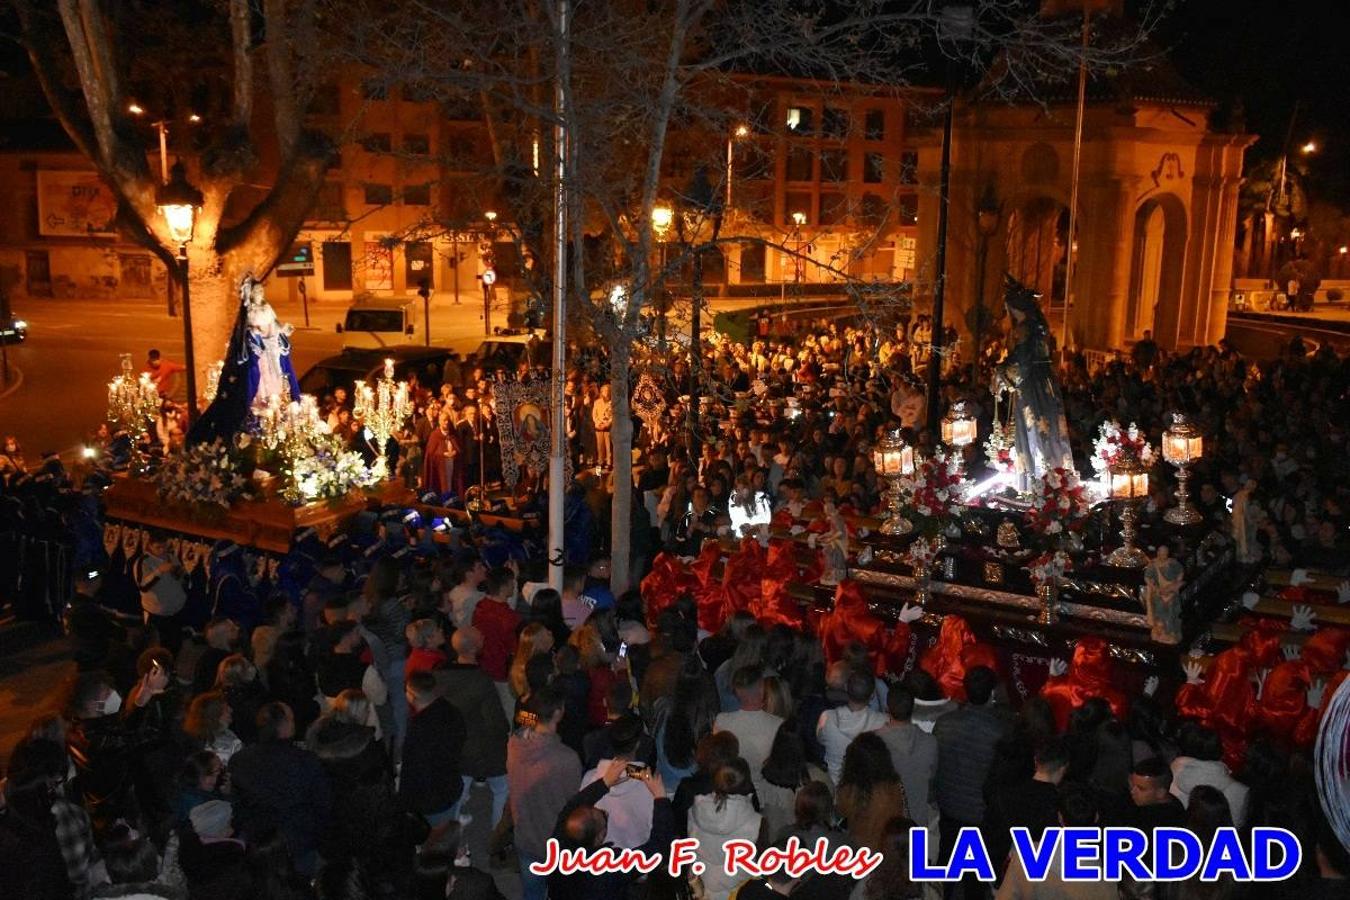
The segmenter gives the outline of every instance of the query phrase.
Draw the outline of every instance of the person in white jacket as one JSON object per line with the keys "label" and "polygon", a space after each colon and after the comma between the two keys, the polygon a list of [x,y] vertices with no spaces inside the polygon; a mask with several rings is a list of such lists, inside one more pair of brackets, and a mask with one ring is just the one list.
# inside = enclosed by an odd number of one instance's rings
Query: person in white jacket
{"label": "person in white jacket", "polygon": [[728,900],[730,893],[748,878],[744,874],[728,875],[724,873],[725,843],[734,839],[751,841],[762,851],[768,844],[764,818],[756,807],[749,767],[744,759],[736,758],[718,768],[713,776],[713,793],[696,796],[689,814],[688,836],[699,841],[697,855],[704,868],[701,877],[707,900]]}
{"label": "person in white jacket", "polygon": [[1191,789],[1199,785],[1209,785],[1223,793],[1230,806],[1234,826],[1240,828],[1246,823],[1249,788],[1234,778],[1222,760],[1222,744],[1217,734],[1212,730],[1193,722],[1183,726],[1178,735],[1178,755],[1171,764],[1173,779],[1170,791],[1184,806],[1188,806]]}

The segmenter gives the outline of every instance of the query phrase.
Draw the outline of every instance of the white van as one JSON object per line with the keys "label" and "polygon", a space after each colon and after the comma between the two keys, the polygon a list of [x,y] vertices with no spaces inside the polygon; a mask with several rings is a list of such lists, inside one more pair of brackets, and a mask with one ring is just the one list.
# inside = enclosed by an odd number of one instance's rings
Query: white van
{"label": "white van", "polygon": [[343,349],[376,349],[420,342],[420,327],[418,313],[421,301],[417,299],[392,297],[388,298],[364,298],[359,300],[348,309],[343,322],[336,326],[337,332],[343,335]]}

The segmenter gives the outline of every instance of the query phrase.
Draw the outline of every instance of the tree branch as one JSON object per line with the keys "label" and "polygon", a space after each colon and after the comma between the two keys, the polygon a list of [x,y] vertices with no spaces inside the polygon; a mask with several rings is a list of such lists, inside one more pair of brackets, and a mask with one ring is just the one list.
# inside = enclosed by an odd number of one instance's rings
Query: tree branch
{"label": "tree branch", "polygon": [[61,84],[61,68],[53,52],[57,37],[34,9],[30,0],[12,0],[20,21],[23,42],[39,84],[57,119],[80,153],[91,159],[96,159],[98,154],[97,139],[88,118],[80,108],[74,95]]}
{"label": "tree branch", "polygon": [[262,0],[266,35],[266,55],[270,90],[274,113],[274,124],[284,166],[294,156],[299,141],[301,124],[291,63],[285,0]]}
{"label": "tree branch", "polygon": [[250,49],[250,12],[248,0],[230,0],[230,19],[234,68],[232,117],[236,128],[247,131],[252,115],[254,73]]}
{"label": "tree branch", "polygon": [[108,93],[108,85],[100,81],[77,0],[58,0],[58,6],[89,115],[98,150],[97,156],[107,170],[113,168],[117,141],[112,122],[112,99]]}

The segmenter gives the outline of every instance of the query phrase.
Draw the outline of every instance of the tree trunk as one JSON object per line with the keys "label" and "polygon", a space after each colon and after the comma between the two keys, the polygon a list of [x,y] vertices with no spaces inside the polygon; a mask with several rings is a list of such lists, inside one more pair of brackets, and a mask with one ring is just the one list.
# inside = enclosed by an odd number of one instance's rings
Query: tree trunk
{"label": "tree trunk", "polygon": [[225,355],[236,312],[238,277],[233,274],[226,260],[209,250],[199,250],[189,247],[189,282],[192,322],[194,359],[198,391],[202,390],[206,383],[206,372]]}
{"label": "tree trunk", "polygon": [[633,432],[629,393],[630,355],[626,347],[615,347],[610,360],[610,379],[613,409],[613,420],[611,434],[613,453],[613,493],[611,509],[611,590],[617,597],[631,587],[633,565],[631,543],[633,490],[632,463],[632,448]]}

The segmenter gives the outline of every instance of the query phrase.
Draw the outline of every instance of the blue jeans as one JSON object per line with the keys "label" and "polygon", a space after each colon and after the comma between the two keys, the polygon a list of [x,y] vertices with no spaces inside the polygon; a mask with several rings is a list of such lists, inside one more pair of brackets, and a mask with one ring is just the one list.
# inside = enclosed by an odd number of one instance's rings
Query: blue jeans
{"label": "blue jeans", "polygon": [[522,854],[519,858],[519,867],[523,900],[546,900],[547,892],[547,877],[534,874],[529,870],[529,866],[534,863],[538,863],[543,861],[529,858]]}
{"label": "blue jeans", "polygon": [[[489,829],[494,828],[501,819],[509,796],[509,787],[508,780],[506,775],[486,777],[487,783],[492,793],[492,818],[488,825]],[[459,814],[467,803],[475,781],[473,776],[462,776],[463,787],[461,795],[454,808],[455,814]]]}

